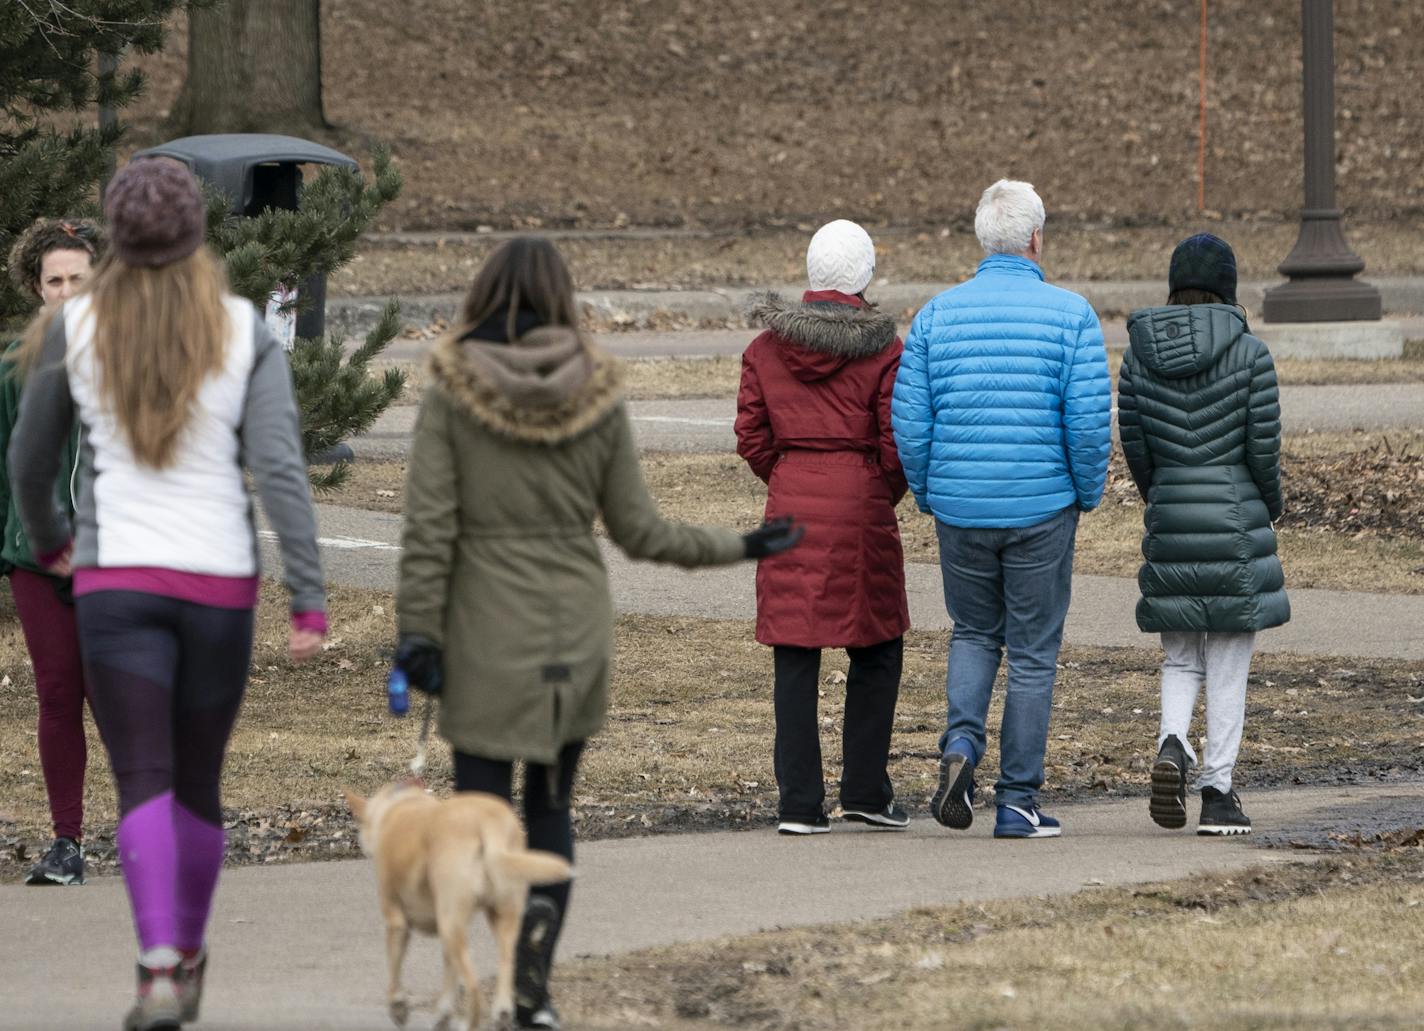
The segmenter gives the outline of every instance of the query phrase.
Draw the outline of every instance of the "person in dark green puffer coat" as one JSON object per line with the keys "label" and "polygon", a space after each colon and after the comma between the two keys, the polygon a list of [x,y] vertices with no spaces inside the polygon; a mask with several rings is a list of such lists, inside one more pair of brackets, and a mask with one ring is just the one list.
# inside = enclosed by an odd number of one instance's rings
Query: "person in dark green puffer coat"
{"label": "person in dark green puffer coat", "polygon": [[1207,740],[1201,777],[1202,811],[1198,834],[1244,834],[1251,830],[1231,781],[1244,723],[1246,685],[1256,632],[1284,624],[1291,618],[1273,524],[1281,513],[1279,392],[1272,358],[1264,342],[1250,334],[1244,312],[1236,304],[1236,266],[1232,248],[1218,238],[1203,233],[1181,242],[1172,256],[1168,306],[1133,312],[1128,323],[1130,344],[1121,369],[1118,402],[1121,442],[1133,480],[1146,503],[1137,623],[1142,631],[1161,633],[1165,656],[1162,675],[1162,716],[1150,811],[1157,824],[1174,829],[1186,825],[1186,768],[1197,759],[1189,740],[1190,721],[1203,680],[1207,690]]}

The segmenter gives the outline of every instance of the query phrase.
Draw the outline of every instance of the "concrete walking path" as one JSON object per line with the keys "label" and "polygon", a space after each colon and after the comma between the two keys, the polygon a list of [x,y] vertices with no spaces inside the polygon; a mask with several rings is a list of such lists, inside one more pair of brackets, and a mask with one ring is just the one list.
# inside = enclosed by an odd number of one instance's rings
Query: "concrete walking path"
{"label": "concrete walking path", "polygon": [[[1372,385],[1290,386],[1281,388],[1283,432],[1287,434],[1424,427],[1424,384],[1376,384]],[[637,401],[628,403],[636,439],[643,450],[694,453],[733,452],[737,443],[732,429],[737,407],[733,398],[697,400]],[[369,432],[351,443],[357,457],[369,460],[400,460],[407,454],[418,408],[410,404],[387,409]]]}
{"label": "concrete walking path", "polygon": [[[1060,894],[1213,872],[1225,875],[1254,865],[1302,860],[1298,850],[1262,851],[1250,838],[1210,839],[1157,829],[1148,819],[1144,799],[1130,799],[1057,808],[1066,830],[1059,840],[995,841],[991,815],[980,810],[970,832],[948,832],[920,814],[905,833],[883,833],[841,825],[818,839],[786,839],[766,830],[659,836],[582,844],[577,855],[578,880],[560,956],[617,954],[659,945],[747,934],[769,929],[889,917],[918,906]],[[214,1031],[261,1029],[387,1029],[383,936],[370,863],[346,861],[229,869],[222,879],[210,932],[212,959],[201,1027]],[[134,946],[125,893],[118,878],[106,876],[74,890],[0,886],[7,933],[0,940],[0,1029],[115,1028],[131,997]],[[1354,829],[1353,819],[1386,809],[1400,814],[1424,806],[1424,783],[1257,792],[1245,799],[1258,833],[1289,837],[1295,827]],[[409,1027],[429,1028],[440,968],[437,947],[428,939],[416,939],[407,958],[407,988],[418,1007]],[[493,972],[488,930],[478,920],[474,934],[476,965],[485,979]]]}
{"label": "concrete walking path", "polygon": [[[1356,592],[1292,589],[1293,620],[1285,626],[1261,634],[1257,650],[1293,654],[1424,660],[1424,596],[1405,596]],[[749,620],[755,616],[754,567],[751,563],[694,571],[631,561],[609,543],[603,542],[615,605],[620,612],[718,619]],[[392,592],[396,587],[401,523],[400,515],[318,504],[318,517],[327,577],[333,583]],[[1074,577],[1073,598],[1065,632],[1066,644],[1085,646],[1158,647],[1157,637],[1138,632],[1134,619],[1138,587],[1133,579],[1080,574]],[[907,587],[913,628],[921,630],[947,630],[950,624],[944,607],[940,571],[935,565],[907,563]],[[264,533],[264,567],[272,572],[279,568],[275,542]]]}

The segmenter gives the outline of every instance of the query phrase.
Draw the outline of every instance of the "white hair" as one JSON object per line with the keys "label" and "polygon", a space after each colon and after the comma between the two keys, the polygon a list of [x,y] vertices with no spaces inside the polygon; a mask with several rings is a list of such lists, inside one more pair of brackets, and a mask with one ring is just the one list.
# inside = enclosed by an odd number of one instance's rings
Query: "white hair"
{"label": "white hair", "polygon": [[978,240],[987,254],[1022,254],[1028,250],[1033,232],[1042,229],[1045,223],[1044,203],[1029,182],[1001,179],[990,186],[983,192],[976,211],[975,229]]}

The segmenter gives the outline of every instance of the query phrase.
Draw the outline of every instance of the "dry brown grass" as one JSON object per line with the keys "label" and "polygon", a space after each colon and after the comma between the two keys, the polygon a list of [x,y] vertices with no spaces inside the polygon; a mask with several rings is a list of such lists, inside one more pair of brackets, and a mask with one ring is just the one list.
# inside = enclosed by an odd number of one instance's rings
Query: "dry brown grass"
{"label": "dry brown grass", "polygon": [[[625,360],[626,396],[633,401],[708,399],[735,398],[738,389],[740,376],[740,358],[731,356],[709,356],[690,358],[645,358]],[[1284,359],[1276,363],[1280,382],[1286,385],[1360,385],[1402,383],[1424,383],[1424,360],[1406,359],[1387,361],[1312,361]],[[418,404],[425,386],[427,373],[423,361],[401,365],[408,378],[403,403]],[[1109,354],[1110,372],[1115,382],[1122,357],[1119,351]]]}
{"label": "dry brown grass", "polygon": [[[808,221],[800,228],[781,230],[760,226],[746,232],[642,238],[633,235],[556,241],[581,290],[761,288],[804,282],[804,253],[814,221]],[[497,240],[464,237],[427,244],[399,246],[364,240],[354,261],[331,277],[332,296],[402,295],[464,292]],[[1164,281],[1172,248],[1185,234],[1183,224],[1106,229],[1058,222],[1054,224],[1044,270],[1053,281],[1130,279]],[[952,283],[972,273],[983,254],[968,227],[950,233],[898,231],[871,226],[881,272],[896,282]],[[1374,274],[1405,274],[1423,270],[1417,250],[1418,222],[1411,220],[1371,224],[1351,219],[1349,237]],[[1210,230],[1229,240],[1238,254],[1243,278],[1269,279],[1297,236],[1295,221],[1266,224],[1225,220]]]}
{"label": "dry brown grass", "polygon": [[889,919],[801,929],[657,949],[628,956],[563,964],[556,975],[559,1004],[580,1027],[757,1028],[766,1031],[828,1031],[845,1028],[1097,1028],[1393,1028],[1415,1025],[1424,1002],[1424,919],[1424,851],[1416,847],[1401,852],[1257,868],[1226,877],[1206,876],[1129,888],[1084,891],[1072,896],[921,909]]}
{"label": "dry brown grass", "polygon": [[[1280,554],[1286,570],[1288,586],[1408,594],[1424,593],[1424,536],[1345,535],[1321,530],[1283,527],[1279,531]],[[650,453],[643,456],[644,473],[664,515],[676,520],[748,528],[759,522],[765,501],[765,488],[735,455]],[[1109,496],[1101,507],[1081,519],[1074,567],[1078,572],[1135,578],[1141,561],[1142,510],[1134,491]],[[401,511],[404,465],[392,463],[356,463],[347,486],[323,499],[337,504],[396,513]],[[937,563],[938,547],[932,519],[918,512],[910,498],[898,509],[907,562]],[[1379,434],[1324,435],[1290,438],[1287,451],[1303,460],[1371,446]]]}
{"label": "dry brown grass", "polygon": [[[613,712],[607,729],[590,746],[577,800],[580,835],[591,837],[760,824],[775,815],[769,650],[755,644],[750,623],[626,616],[619,624]],[[294,670],[283,659],[285,613],[278,588],[265,587],[252,684],[229,754],[224,786],[231,860],[239,863],[353,855],[350,821],[338,800],[342,786],[365,791],[400,774],[413,753],[417,721],[392,719],[384,710],[385,651],[393,635],[391,598],[380,593],[340,589],[331,594],[332,646],[318,661]],[[1238,780],[1244,790],[1280,782],[1332,782],[1343,776],[1417,776],[1424,771],[1424,726],[1415,697],[1424,696],[1424,670],[1418,663],[1310,660],[1263,654],[1256,663]],[[1156,722],[1157,654],[1146,650],[1068,649],[1064,654],[1047,764],[1050,800],[1144,791]],[[0,625],[0,741],[0,877],[17,876],[49,829],[36,751],[34,686],[15,620],[7,615]],[[944,722],[944,634],[910,634],[890,769],[903,801],[917,810],[932,791],[936,740]],[[88,799],[89,848],[99,870],[112,869],[113,796],[99,742],[92,733]],[[828,652],[823,670],[826,773],[834,781],[838,770],[844,655]],[[433,747],[429,780],[438,786],[449,783],[449,755]],[[998,763],[991,744],[985,769]],[[989,718],[997,727],[998,701]]]}
{"label": "dry brown grass", "polygon": [[[628,397],[633,400],[668,400],[736,397],[740,375],[740,358],[722,356],[701,358],[638,359],[625,362]],[[1278,378],[1283,385],[1295,386],[1388,384],[1393,383],[1424,383],[1424,360],[1320,361],[1283,359],[1277,362]],[[1110,373],[1115,382],[1123,355],[1116,351],[1109,354]]]}

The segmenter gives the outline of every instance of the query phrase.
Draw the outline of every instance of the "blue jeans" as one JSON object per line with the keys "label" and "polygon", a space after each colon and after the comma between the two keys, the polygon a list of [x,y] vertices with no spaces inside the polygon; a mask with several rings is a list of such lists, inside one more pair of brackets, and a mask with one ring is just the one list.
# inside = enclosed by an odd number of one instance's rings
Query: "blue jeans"
{"label": "blue jeans", "polygon": [[1005,650],[1008,656],[1007,691],[1000,733],[1000,777],[995,788],[997,804],[1034,805],[1043,780],[1043,769],[1057,659],[1070,600],[1072,564],[1078,517],[1077,508],[1068,508],[1043,523],[1023,528],[960,528],[936,521],[946,604],[953,626],[947,669],[947,729],[940,741],[941,753],[957,738],[970,742],[976,766],[987,746],[985,725],[994,681]]}

